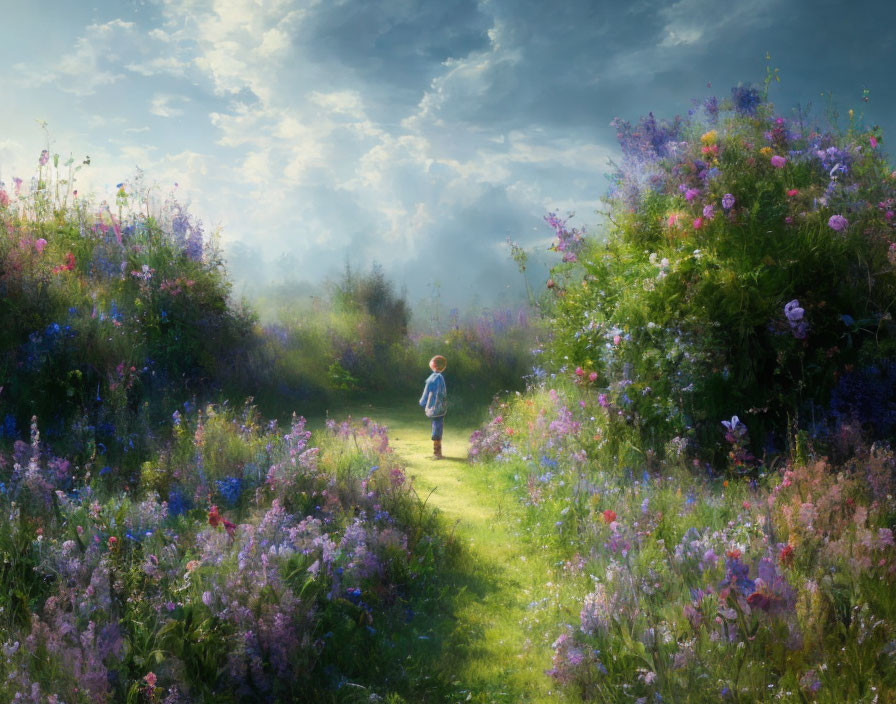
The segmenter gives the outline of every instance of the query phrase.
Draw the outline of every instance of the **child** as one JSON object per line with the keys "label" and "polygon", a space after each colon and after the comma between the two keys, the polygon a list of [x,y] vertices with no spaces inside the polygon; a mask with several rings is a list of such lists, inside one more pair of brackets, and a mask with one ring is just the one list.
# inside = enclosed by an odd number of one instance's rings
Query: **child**
{"label": "child", "polygon": [[444,418],[447,410],[446,403],[447,391],[445,381],[441,373],[446,368],[447,362],[443,356],[437,355],[430,360],[429,366],[433,373],[426,379],[424,390],[418,405],[424,408],[426,416],[432,419],[432,438],[434,446],[434,452],[433,459],[439,460],[443,458],[441,448]]}

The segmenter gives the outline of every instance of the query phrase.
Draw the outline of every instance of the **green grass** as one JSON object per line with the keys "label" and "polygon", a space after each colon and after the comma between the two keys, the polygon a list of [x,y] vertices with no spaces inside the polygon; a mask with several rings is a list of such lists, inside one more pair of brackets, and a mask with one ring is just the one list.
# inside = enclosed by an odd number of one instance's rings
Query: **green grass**
{"label": "green grass", "polygon": [[[347,406],[329,411],[333,418],[368,416],[389,427],[390,444],[403,460],[421,498],[439,514],[456,547],[455,554],[434,577],[438,584],[427,590],[426,601],[414,605],[415,613],[403,642],[395,642],[395,655],[404,661],[410,690],[401,693],[410,701],[466,701],[486,703],[563,701],[544,671],[550,667],[552,651],[550,645],[558,595],[549,588],[555,570],[549,553],[528,543],[519,530],[521,514],[509,491],[509,478],[467,463],[467,439],[481,419],[482,410],[464,415],[449,415],[446,419],[442,461],[433,461],[429,422],[412,399],[405,404]],[[312,419],[311,428],[321,427],[324,419]],[[534,601],[541,606],[529,608]]]}

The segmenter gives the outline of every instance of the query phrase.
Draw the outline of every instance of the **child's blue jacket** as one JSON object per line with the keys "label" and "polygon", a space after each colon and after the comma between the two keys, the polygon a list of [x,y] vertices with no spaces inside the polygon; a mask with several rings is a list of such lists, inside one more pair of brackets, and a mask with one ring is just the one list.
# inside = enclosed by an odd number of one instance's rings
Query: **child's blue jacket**
{"label": "child's blue jacket", "polygon": [[424,408],[426,416],[431,418],[444,416],[447,411],[447,389],[442,373],[435,372],[427,378],[423,392],[420,400],[419,405]]}

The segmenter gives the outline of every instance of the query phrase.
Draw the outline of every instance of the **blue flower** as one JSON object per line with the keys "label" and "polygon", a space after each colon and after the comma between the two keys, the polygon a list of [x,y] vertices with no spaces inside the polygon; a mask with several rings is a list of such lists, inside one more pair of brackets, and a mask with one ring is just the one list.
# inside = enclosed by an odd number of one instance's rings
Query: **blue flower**
{"label": "blue flower", "polygon": [[168,503],[168,514],[172,516],[177,516],[182,514],[189,510],[192,506],[191,502],[188,499],[179,489],[174,489],[169,492],[167,504]]}
{"label": "blue flower", "polygon": [[731,89],[733,107],[737,112],[743,115],[754,115],[761,102],[761,97],[758,89],[745,86],[739,85]]}
{"label": "blue flower", "polygon": [[221,480],[217,480],[215,483],[219,492],[228,506],[234,506],[238,503],[242,490],[242,479],[237,477],[227,477]]}

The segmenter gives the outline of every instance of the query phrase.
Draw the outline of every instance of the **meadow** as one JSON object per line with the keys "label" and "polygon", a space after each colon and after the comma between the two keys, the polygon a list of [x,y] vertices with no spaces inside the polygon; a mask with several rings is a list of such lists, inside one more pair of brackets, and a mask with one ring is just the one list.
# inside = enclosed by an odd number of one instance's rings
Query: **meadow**
{"label": "meadow", "polygon": [[[766,86],[736,86],[729,96],[696,102],[687,117],[614,122],[621,149],[599,231],[591,232],[555,212],[544,216],[558,260],[542,291],[517,310],[440,311],[424,326],[381,269],[347,270],[312,299],[299,299],[285,286],[269,288],[254,302],[235,301],[217,241],[173,194],[158,202],[140,177],[120,183],[113,199],[98,202],[77,192],[78,163],[43,151],[32,180],[0,184],[0,510],[7,518],[0,527],[0,698],[17,702],[521,702],[896,702],[896,458],[891,447],[896,419],[893,305],[896,300],[896,181],[879,132],[850,111],[846,125],[799,110],[782,115],[768,99]],[[427,422],[416,403],[430,356],[449,357],[445,461],[431,461]],[[525,269],[526,251],[513,244],[509,254]]]}

